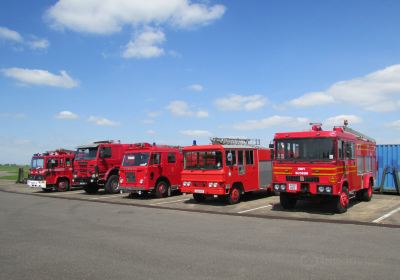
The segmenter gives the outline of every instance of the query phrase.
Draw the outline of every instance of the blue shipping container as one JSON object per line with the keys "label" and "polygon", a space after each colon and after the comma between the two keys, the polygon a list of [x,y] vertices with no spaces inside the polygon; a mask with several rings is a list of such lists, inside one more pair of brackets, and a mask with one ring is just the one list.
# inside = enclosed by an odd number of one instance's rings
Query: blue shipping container
{"label": "blue shipping container", "polygon": [[[381,185],[384,176],[383,171],[384,173],[385,168],[389,168],[389,172],[393,172],[393,169],[396,168],[399,176],[400,176],[400,144],[395,144],[391,145],[377,145],[377,150],[378,172],[377,181],[374,188],[378,189]],[[395,191],[396,189],[393,173],[387,173],[384,179],[383,190],[386,191]]]}

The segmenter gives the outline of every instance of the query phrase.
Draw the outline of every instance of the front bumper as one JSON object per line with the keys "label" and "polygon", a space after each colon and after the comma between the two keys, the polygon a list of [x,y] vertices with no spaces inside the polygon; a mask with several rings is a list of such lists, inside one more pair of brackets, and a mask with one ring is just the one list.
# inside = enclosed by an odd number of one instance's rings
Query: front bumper
{"label": "front bumper", "polygon": [[87,177],[77,177],[72,179],[72,184],[78,186],[93,184],[97,184],[98,183],[98,179],[97,178]]}
{"label": "front bumper", "polygon": [[208,195],[224,195],[228,193],[229,191],[229,189],[227,190],[223,188],[219,187],[215,188],[207,187],[181,186],[179,189],[182,193],[194,193]]}
{"label": "front bumper", "polygon": [[39,188],[46,189],[47,187],[46,181],[44,180],[40,181],[36,180],[27,180],[27,185],[32,188]]}
{"label": "front bumper", "polygon": [[136,193],[149,192],[149,193],[153,191],[154,189],[155,188],[140,186],[122,186],[120,183],[119,189],[121,193]]}

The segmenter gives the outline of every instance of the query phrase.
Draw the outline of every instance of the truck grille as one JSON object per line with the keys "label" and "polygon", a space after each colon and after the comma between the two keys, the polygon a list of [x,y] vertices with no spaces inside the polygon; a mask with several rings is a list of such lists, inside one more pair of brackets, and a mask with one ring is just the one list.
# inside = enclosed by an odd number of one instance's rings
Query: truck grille
{"label": "truck grille", "polygon": [[[286,180],[288,181],[297,182],[313,182],[318,183],[319,181],[319,177],[315,177],[299,176],[286,176]],[[301,180],[301,177],[305,178],[303,179],[305,180]]]}
{"label": "truck grille", "polygon": [[44,176],[43,175],[39,175],[32,174],[28,175],[28,179],[31,180],[37,180],[39,181],[44,180]]}
{"label": "truck grille", "polygon": [[128,183],[132,183],[136,181],[135,175],[136,174],[132,172],[128,172],[127,174],[126,172],[126,180]]}

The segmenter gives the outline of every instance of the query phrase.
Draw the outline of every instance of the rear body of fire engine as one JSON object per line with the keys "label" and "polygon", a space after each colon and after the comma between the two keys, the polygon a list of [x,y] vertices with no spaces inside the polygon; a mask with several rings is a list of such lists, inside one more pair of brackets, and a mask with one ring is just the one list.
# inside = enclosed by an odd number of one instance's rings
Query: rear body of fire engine
{"label": "rear body of fire engine", "polygon": [[181,182],[181,173],[183,166],[182,148],[178,147],[145,143],[140,143],[125,152],[125,154],[120,171],[120,193],[133,193],[142,194],[146,193],[153,194],[158,198],[163,197],[170,196],[172,191],[177,190]]}
{"label": "rear body of fire engine", "polygon": [[199,202],[204,201],[208,196],[216,197],[231,204],[238,203],[245,192],[271,189],[272,170],[271,151],[268,149],[259,147],[258,145],[249,144],[250,139],[213,138],[210,145],[197,145],[189,146],[184,148],[184,169],[182,172],[182,180],[181,193],[192,193],[195,200]]}
{"label": "rear body of fire engine", "polygon": [[104,188],[107,193],[119,193],[119,186],[118,182],[119,178],[119,169],[125,152],[130,146],[130,144],[123,144],[112,141],[99,141],[92,144],[80,146],[77,148],[75,160],[74,164],[73,185],[78,186],[82,186],[87,193],[96,193],[100,188]]}
{"label": "rear body of fire engine", "polygon": [[343,127],[335,127],[330,131],[323,131],[320,124],[313,124],[311,131],[278,133],[274,137],[275,155],[273,174],[273,187],[275,191],[280,193],[280,201],[283,208],[291,210],[295,207],[297,200],[314,198],[331,203],[336,212],[341,213],[347,211],[350,199],[356,196],[359,200],[367,201],[371,199],[377,170],[376,153],[376,144],[373,139],[347,127],[347,121]]}
{"label": "rear body of fire engine", "polygon": [[55,190],[60,191],[66,191],[70,190],[73,174],[73,164],[75,155],[74,151],[59,149],[60,150],[50,151],[40,154],[34,154],[31,161],[27,183],[29,187],[42,189],[45,191]]}

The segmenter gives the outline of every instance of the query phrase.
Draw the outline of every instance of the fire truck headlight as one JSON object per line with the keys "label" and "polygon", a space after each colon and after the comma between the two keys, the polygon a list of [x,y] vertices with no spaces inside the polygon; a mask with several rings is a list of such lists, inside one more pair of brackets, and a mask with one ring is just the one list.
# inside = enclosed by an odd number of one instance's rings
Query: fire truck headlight
{"label": "fire truck headlight", "polygon": [[325,191],[325,187],[321,186],[318,187],[318,192],[322,192],[321,193]]}
{"label": "fire truck headlight", "polygon": [[144,180],[142,179],[140,179],[139,183],[142,184],[144,183]]}
{"label": "fire truck headlight", "polygon": [[73,174],[73,177],[76,178],[78,177],[77,174]]}
{"label": "fire truck headlight", "polygon": [[280,186],[279,184],[275,184],[274,187],[274,188],[277,192],[278,190],[279,192]]}
{"label": "fire truck headlight", "polygon": [[213,187],[213,183],[211,182],[209,182],[208,187]]}
{"label": "fire truck headlight", "polygon": [[92,176],[92,178],[96,178],[96,174],[92,174],[91,178]]}
{"label": "fire truck headlight", "polygon": [[213,185],[214,188],[218,187],[218,183],[216,182],[214,182]]}
{"label": "fire truck headlight", "polygon": [[285,191],[286,187],[283,183],[281,186],[280,184],[280,189],[281,191]]}
{"label": "fire truck headlight", "polygon": [[325,188],[325,190],[327,193],[331,193],[332,191],[332,187],[328,186]]}
{"label": "fire truck headlight", "polygon": [[124,182],[124,179],[122,178],[120,178],[119,182],[122,183]]}

